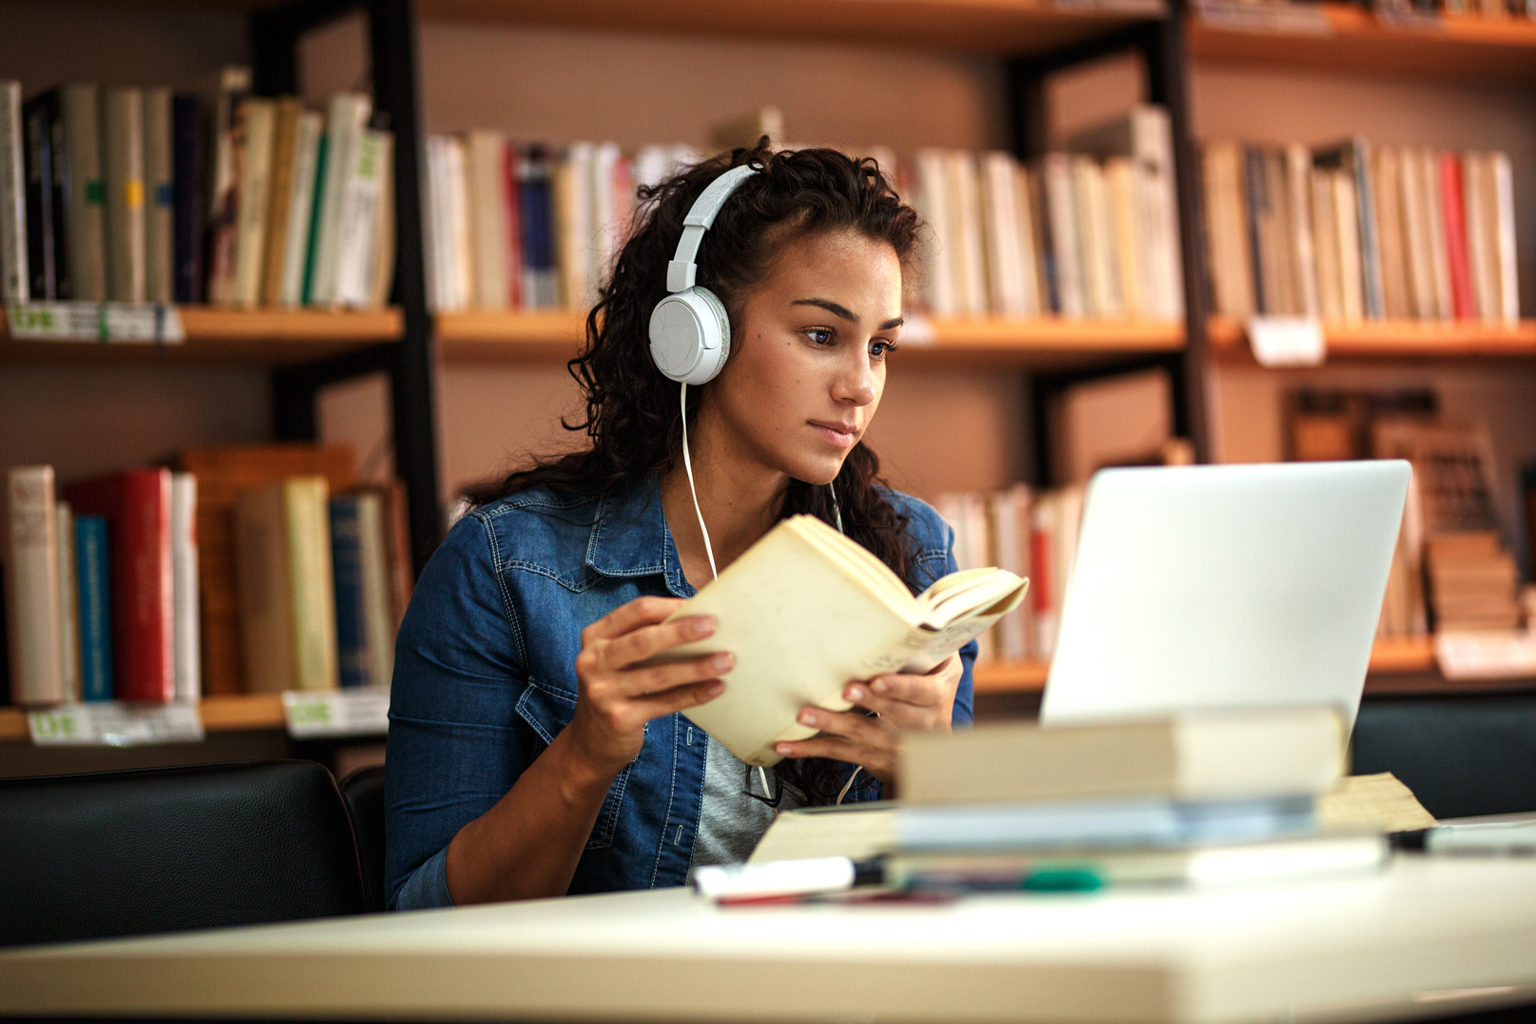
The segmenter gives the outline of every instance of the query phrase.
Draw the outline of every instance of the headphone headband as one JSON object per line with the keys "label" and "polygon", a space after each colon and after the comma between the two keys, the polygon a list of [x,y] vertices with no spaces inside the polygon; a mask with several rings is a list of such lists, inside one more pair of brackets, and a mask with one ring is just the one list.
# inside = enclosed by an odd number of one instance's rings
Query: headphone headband
{"label": "headphone headband", "polygon": [[697,198],[684,218],[684,228],[675,254],[667,269],[667,290],[674,295],[695,286],[697,272],[697,252],[704,235],[729,197],[751,176],[758,173],[758,169],[748,164],[742,164],[728,170],[710,182]]}

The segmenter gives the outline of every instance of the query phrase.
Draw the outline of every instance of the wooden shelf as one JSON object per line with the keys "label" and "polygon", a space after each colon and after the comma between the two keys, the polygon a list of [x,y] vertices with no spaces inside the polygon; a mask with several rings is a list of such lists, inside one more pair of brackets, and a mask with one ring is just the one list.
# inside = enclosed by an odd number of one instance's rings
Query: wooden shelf
{"label": "wooden shelf", "polygon": [[[1355,323],[1326,323],[1324,329],[1329,358],[1529,358],[1536,357],[1536,320],[1526,319],[1514,327],[1465,321],[1448,322],[1411,320],[1366,321]],[[1230,317],[1213,317],[1208,324],[1207,334],[1210,351],[1217,356],[1252,359],[1244,325]]]}
{"label": "wooden shelf", "polygon": [[12,338],[0,317],[0,362],[140,362],[144,361],[254,363],[264,365],[280,365],[310,362],[377,344],[397,342],[402,332],[402,317],[399,308],[363,311],[232,309],[183,305],[179,310],[187,340],[179,344],[77,342],[20,340]]}
{"label": "wooden shelf", "polygon": [[[951,365],[977,364],[1084,365],[1134,354],[1180,351],[1184,343],[1183,324],[1151,321],[976,318],[975,319],[913,319],[901,341],[896,364]],[[445,361],[528,362],[566,360],[575,355],[584,331],[584,314],[561,311],[513,312],[471,311],[437,315],[438,344]]]}
{"label": "wooden shelf", "polygon": [[1165,10],[1162,0],[1129,0],[1114,4],[1055,5],[1045,0],[882,0],[875,9],[865,0],[669,0],[665,3],[635,3],[628,0],[565,0],[556,4],[537,0],[419,0],[423,19],[514,23],[546,27],[767,38],[790,38],[900,46],[932,51],[1001,53],[1019,57],[1051,51],[1103,35],[1120,27],[1162,17]]}
{"label": "wooden shelf", "polygon": [[1536,21],[1527,18],[1445,17],[1398,25],[1386,22],[1358,6],[1329,2],[1319,6],[1327,28],[1315,33],[1217,27],[1193,17],[1187,24],[1187,46],[1192,58],[1203,61],[1297,67],[1352,73],[1390,74],[1448,80],[1536,81]]}
{"label": "wooden shelf", "polygon": [[[282,729],[285,725],[281,694],[251,694],[247,695],[209,696],[201,701],[199,707],[205,731],[230,731]],[[29,736],[25,712],[16,708],[2,708],[0,712],[0,741],[26,741]]]}

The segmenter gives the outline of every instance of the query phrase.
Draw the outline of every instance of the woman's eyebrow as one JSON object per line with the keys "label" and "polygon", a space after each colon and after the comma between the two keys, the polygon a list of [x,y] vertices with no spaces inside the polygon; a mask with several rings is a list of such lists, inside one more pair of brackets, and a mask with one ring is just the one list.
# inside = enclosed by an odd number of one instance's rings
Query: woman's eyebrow
{"label": "woman's eyebrow", "polygon": [[[815,298],[792,300],[791,305],[806,305],[821,308],[848,322],[858,324],[860,317],[845,307],[829,300]],[[901,316],[886,321],[879,326],[878,330],[889,330],[902,326],[905,322]]]}

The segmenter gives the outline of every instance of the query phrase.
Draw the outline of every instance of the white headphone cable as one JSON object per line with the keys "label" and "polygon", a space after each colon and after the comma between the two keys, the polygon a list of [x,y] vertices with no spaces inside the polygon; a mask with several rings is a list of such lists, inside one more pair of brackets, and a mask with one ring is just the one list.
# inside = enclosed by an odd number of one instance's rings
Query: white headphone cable
{"label": "white headphone cable", "polygon": [[704,520],[698,498],[691,466],[691,459],[689,449],[686,407],[687,382],[682,382],[680,400],[681,408],[683,444],[683,459],[693,501],[713,579],[718,576],[710,539]]}

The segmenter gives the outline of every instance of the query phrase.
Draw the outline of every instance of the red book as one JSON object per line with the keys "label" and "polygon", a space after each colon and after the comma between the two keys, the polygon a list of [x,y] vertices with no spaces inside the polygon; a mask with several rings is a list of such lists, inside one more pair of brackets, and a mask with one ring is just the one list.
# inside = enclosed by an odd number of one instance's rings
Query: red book
{"label": "red book", "polygon": [[504,149],[502,176],[504,183],[506,199],[508,253],[507,266],[509,277],[509,308],[516,310],[525,307],[527,298],[523,294],[523,276],[520,198],[517,177],[518,152],[515,143],[508,143]]}
{"label": "red book", "polygon": [[1469,262],[1461,162],[1459,154],[1452,152],[1442,152],[1438,158],[1439,179],[1454,319],[1475,319],[1477,315]]}
{"label": "red book", "polygon": [[128,471],[69,485],[63,490],[75,513],[105,516],[108,529],[111,589],[115,696],[122,700],[167,702],[174,699],[174,616],[171,541],[171,471],[161,468]]}

